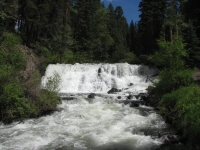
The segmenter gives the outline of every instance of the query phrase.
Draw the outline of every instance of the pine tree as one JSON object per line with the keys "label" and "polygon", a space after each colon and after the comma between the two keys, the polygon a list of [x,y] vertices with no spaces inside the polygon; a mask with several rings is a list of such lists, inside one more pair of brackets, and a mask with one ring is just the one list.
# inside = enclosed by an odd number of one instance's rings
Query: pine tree
{"label": "pine tree", "polygon": [[137,52],[136,47],[136,42],[137,30],[136,26],[132,20],[129,27],[129,34],[128,39],[129,51],[134,52],[132,53],[137,53],[136,50]]}
{"label": "pine tree", "polygon": [[107,21],[108,17],[108,13],[106,9],[105,8],[101,8],[97,10],[93,16],[93,18],[91,22],[90,38],[90,48],[89,48],[93,53],[94,58],[93,59],[101,61],[105,61],[108,60],[109,54],[108,52],[110,48],[113,43],[113,39],[110,35],[108,31]]}
{"label": "pine tree", "polygon": [[0,23],[1,21],[0,26],[0,30],[6,30],[12,32],[16,31],[15,30],[17,18],[18,5],[17,1],[13,0],[8,0],[4,1],[0,1]]}
{"label": "pine tree", "polygon": [[43,0],[45,1],[33,0],[19,0],[20,7],[19,8],[18,29],[20,32],[24,43],[28,46],[33,47],[36,51],[37,54],[43,53],[42,52],[39,47],[43,46],[49,49],[50,53],[51,53],[58,56],[57,61],[61,62],[65,49],[69,46],[69,44],[71,41],[70,33],[71,31],[69,23],[70,23],[70,15],[71,1],[69,0],[55,0],[51,1]]}
{"label": "pine tree", "polygon": [[185,40],[187,43],[186,49],[187,47],[189,54],[189,64],[196,67],[200,68],[200,31],[200,7],[199,9],[200,1],[198,0],[189,0],[185,2],[183,2],[183,7],[182,11],[185,16],[185,19],[188,24],[188,28],[187,28],[184,33]]}
{"label": "pine tree", "polygon": [[124,59],[126,51],[128,50],[128,43],[127,39],[128,33],[128,24],[126,20],[126,19],[123,14],[123,10],[121,6],[118,6],[114,9],[111,3],[108,7],[109,14],[108,25],[109,32],[114,41],[114,43],[109,52],[109,53],[112,57],[112,60],[115,62],[117,62],[123,59]]}
{"label": "pine tree", "polygon": [[162,27],[162,25],[164,21],[165,13],[164,15],[165,5],[165,0],[160,0],[159,2],[156,0],[148,1],[150,0],[142,0],[139,5],[140,11],[141,11],[139,24],[138,25],[138,32],[140,40],[139,43],[141,45],[140,54],[152,54],[157,48],[157,41],[155,41],[159,38]]}

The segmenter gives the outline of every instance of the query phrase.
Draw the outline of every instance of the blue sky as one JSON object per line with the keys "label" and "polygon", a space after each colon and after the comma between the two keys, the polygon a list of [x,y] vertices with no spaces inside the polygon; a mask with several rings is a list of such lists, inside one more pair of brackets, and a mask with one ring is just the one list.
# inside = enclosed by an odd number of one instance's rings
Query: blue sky
{"label": "blue sky", "polygon": [[123,10],[124,14],[124,15],[126,18],[128,23],[130,24],[131,20],[133,20],[135,22],[139,21],[139,16],[140,12],[137,10],[139,10],[138,5],[139,7],[139,2],[142,0],[101,0],[105,5],[106,7],[111,3],[115,9],[117,5],[118,6],[121,6]]}

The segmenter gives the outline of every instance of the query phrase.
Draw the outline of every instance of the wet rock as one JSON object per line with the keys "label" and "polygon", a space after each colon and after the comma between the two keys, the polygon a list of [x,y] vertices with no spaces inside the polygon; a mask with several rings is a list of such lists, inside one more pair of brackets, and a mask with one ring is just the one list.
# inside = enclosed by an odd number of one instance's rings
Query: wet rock
{"label": "wet rock", "polygon": [[92,98],[91,99],[95,98],[96,94],[94,93],[90,93],[88,96],[88,98]]}
{"label": "wet rock", "polygon": [[121,90],[116,88],[113,88],[106,93],[110,94],[114,94],[118,92],[121,92]]}
{"label": "wet rock", "polygon": [[130,95],[126,98],[130,99],[133,99],[133,95]]}
{"label": "wet rock", "polygon": [[137,98],[135,99],[139,99],[139,98],[145,101],[149,100],[148,99],[148,94],[146,93],[140,93],[137,95],[133,95]]}
{"label": "wet rock", "polygon": [[127,86],[133,86],[135,84],[131,83]]}
{"label": "wet rock", "polygon": [[117,99],[121,99],[121,96],[118,96]]}
{"label": "wet rock", "polygon": [[61,96],[60,95],[59,100],[75,100],[77,98],[73,96]]}
{"label": "wet rock", "polygon": [[149,100],[148,99],[148,94],[144,93],[143,92],[140,96],[141,99],[145,101]]}
{"label": "wet rock", "polygon": [[136,101],[137,102],[131,102],[130,107],[139,107],[140,103]]}
{"label": "wet rock", "polygon": [[130,107],[139,107],[141,105],[145,105],[145,102],[140,100],[132,100],[126,99],[128,100],[121,100],[117,102],[121,103],[125,103],[123,104],[128,105],[129,103]]}
{"label": "wet rock", "polygon": [[98,75],[99,77],[102,71],[100,67],[98,70]]}
{"label": "wet rock", "polygon": [[139,107],[139,105],[143,102],[141,101],[134,101],[136,100],[130,102],[130,107]]}

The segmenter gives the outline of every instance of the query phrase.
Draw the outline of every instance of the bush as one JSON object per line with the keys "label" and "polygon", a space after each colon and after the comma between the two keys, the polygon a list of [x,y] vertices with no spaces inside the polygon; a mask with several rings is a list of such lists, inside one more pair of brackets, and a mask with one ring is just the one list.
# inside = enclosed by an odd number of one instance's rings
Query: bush
{"label": "bush", "polygon": [[198,140],[200,132],[200,88],[199,86],[195,84],[191,84],[191,85],[186,87],[182,87],[177,90],[173,91],[170,93],[164,95],[160,103],[162,107],[169,108],[170,106],[170,109],[168,109],[168,114],[170,111],[174,111],[175,112],[174,117],[174,124],[178,129],[182,129],[185,137],[187,137],[192,144],[198,144],[199,141]]}
{"label": "bush", "polygon": [[149,57],[149,60],[156,64],[155,65],[159,66],[163,68],[167,68],[177,70],[184,69],[185,65],[185,63],[184,59],[188,56],[187,52],[185,48],[185,44],[184,44],[182,39],[179,37],[174,37],[174,41],[172,45],[172,43],[161,39],[162,40],[158,40],[158,42],[159,50],[153,55]]}
{"label": "bush", "polygon": [[61,78],[60,78],[59,74],[55,72],[53,76],[47,78],[47,80],[44,86],[44,88],[48,90],[49,91],[54,92],[58,92],[59,90],[59,86]]}
{"label": "bush", "polygon": [[25,96],[24,92],[19,81],[19,73],[25,66],[25,62],[23,53],[20,50],[18,46],[20,44],[21,40],[17,35],[9,33],[3,33],[3,39],[1,43],[0,50],[0,83],[1,81],[0,88],[0,103],[1,107],[0,111],[1,115],[1,119],[6,122],[10,122],[13,119],[22,117],[27,116],[28,113],[27,113],[30,108],[27,102],[29,101],[25,98]]}
{"label": "bush", "polygon": [[31,108],[29,104],[29,103],[28,99],[25,98],[24,93],[24,92],[21,87],[19,83],[15,82],[17,83],[9,83],[3,86],[3,89],[2,94],[0,98],[1,112],[1,119],[5,122],[10,122],[14,119],[19,118],[24,118],[29,116],[29,112]]}
{"label": "bush", "polygon": [[38,113],[37,115],[43,115],[51,112],[55,110],[57,105],[59,102],[57,95],[55,92],[49,91],[43,89],[41,90],[40,90],[39,94],[35,102],[34,103],[35,106]]}
{"label": "bush", "polygon": [[[1,81],[0,88],[0,120],[6,123],[9,123],[16,119],[20,119],[32,117],[37,117],[41,115],[55,110],[56,106],[59,102],[57,96],[55,92],[58,86],[59,77],[57,76],[51,78],[48,82],[49,83],[48,87],[51,88],[50,91],[45,91],[40,89],[39,86],[41,74],[37,71],[36,72],[27,83],[23,83],[22,87],[22,81],[20,82],[21,77],[20,72],[26,65],[23,53],[19,48],[21,40],[17,35],[9,33],[3,33],[3,36],[0,45],[0,83]],[[44,54],[45,49],[43,49]]]}
{"label": "bush", "polygon": [[129,52],[126,52],[124,57],[126,57],[119,61],[122,62],[126,62],[131,64],[135,64],[139,62],[139,60],[134,53],[127,51]]}
{"label": "bush", "polygon": [[192,69],[178,70],[163,69],[160,73],[159,76],[159,82],[155,83],[155,88],[153,90],[154,94],[159,95],[157,96],[162,96],[164,94],[169,93],[174,90],[176,90],[180,87],[183,86],[187,86],[193,83],[192,77],[192,73],[194,72]]}

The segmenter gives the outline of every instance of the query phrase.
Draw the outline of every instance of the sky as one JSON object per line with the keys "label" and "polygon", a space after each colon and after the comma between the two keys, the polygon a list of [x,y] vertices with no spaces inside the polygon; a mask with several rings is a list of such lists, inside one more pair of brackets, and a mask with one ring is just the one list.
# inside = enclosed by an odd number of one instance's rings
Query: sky
{"label": "sky", "polygon": [[138,7],[141,0],[101,0],[107,8],[110,3],[112,4],[115,9],[117,5],[118,6],[121,6],[123,10],[124,14],[124,15],[126,18],[129,25],[132,19],[134,23],[135,22],[138,22],[140,18],[139,19],[140,12],[138,11],[139,9],[139,7]]}

